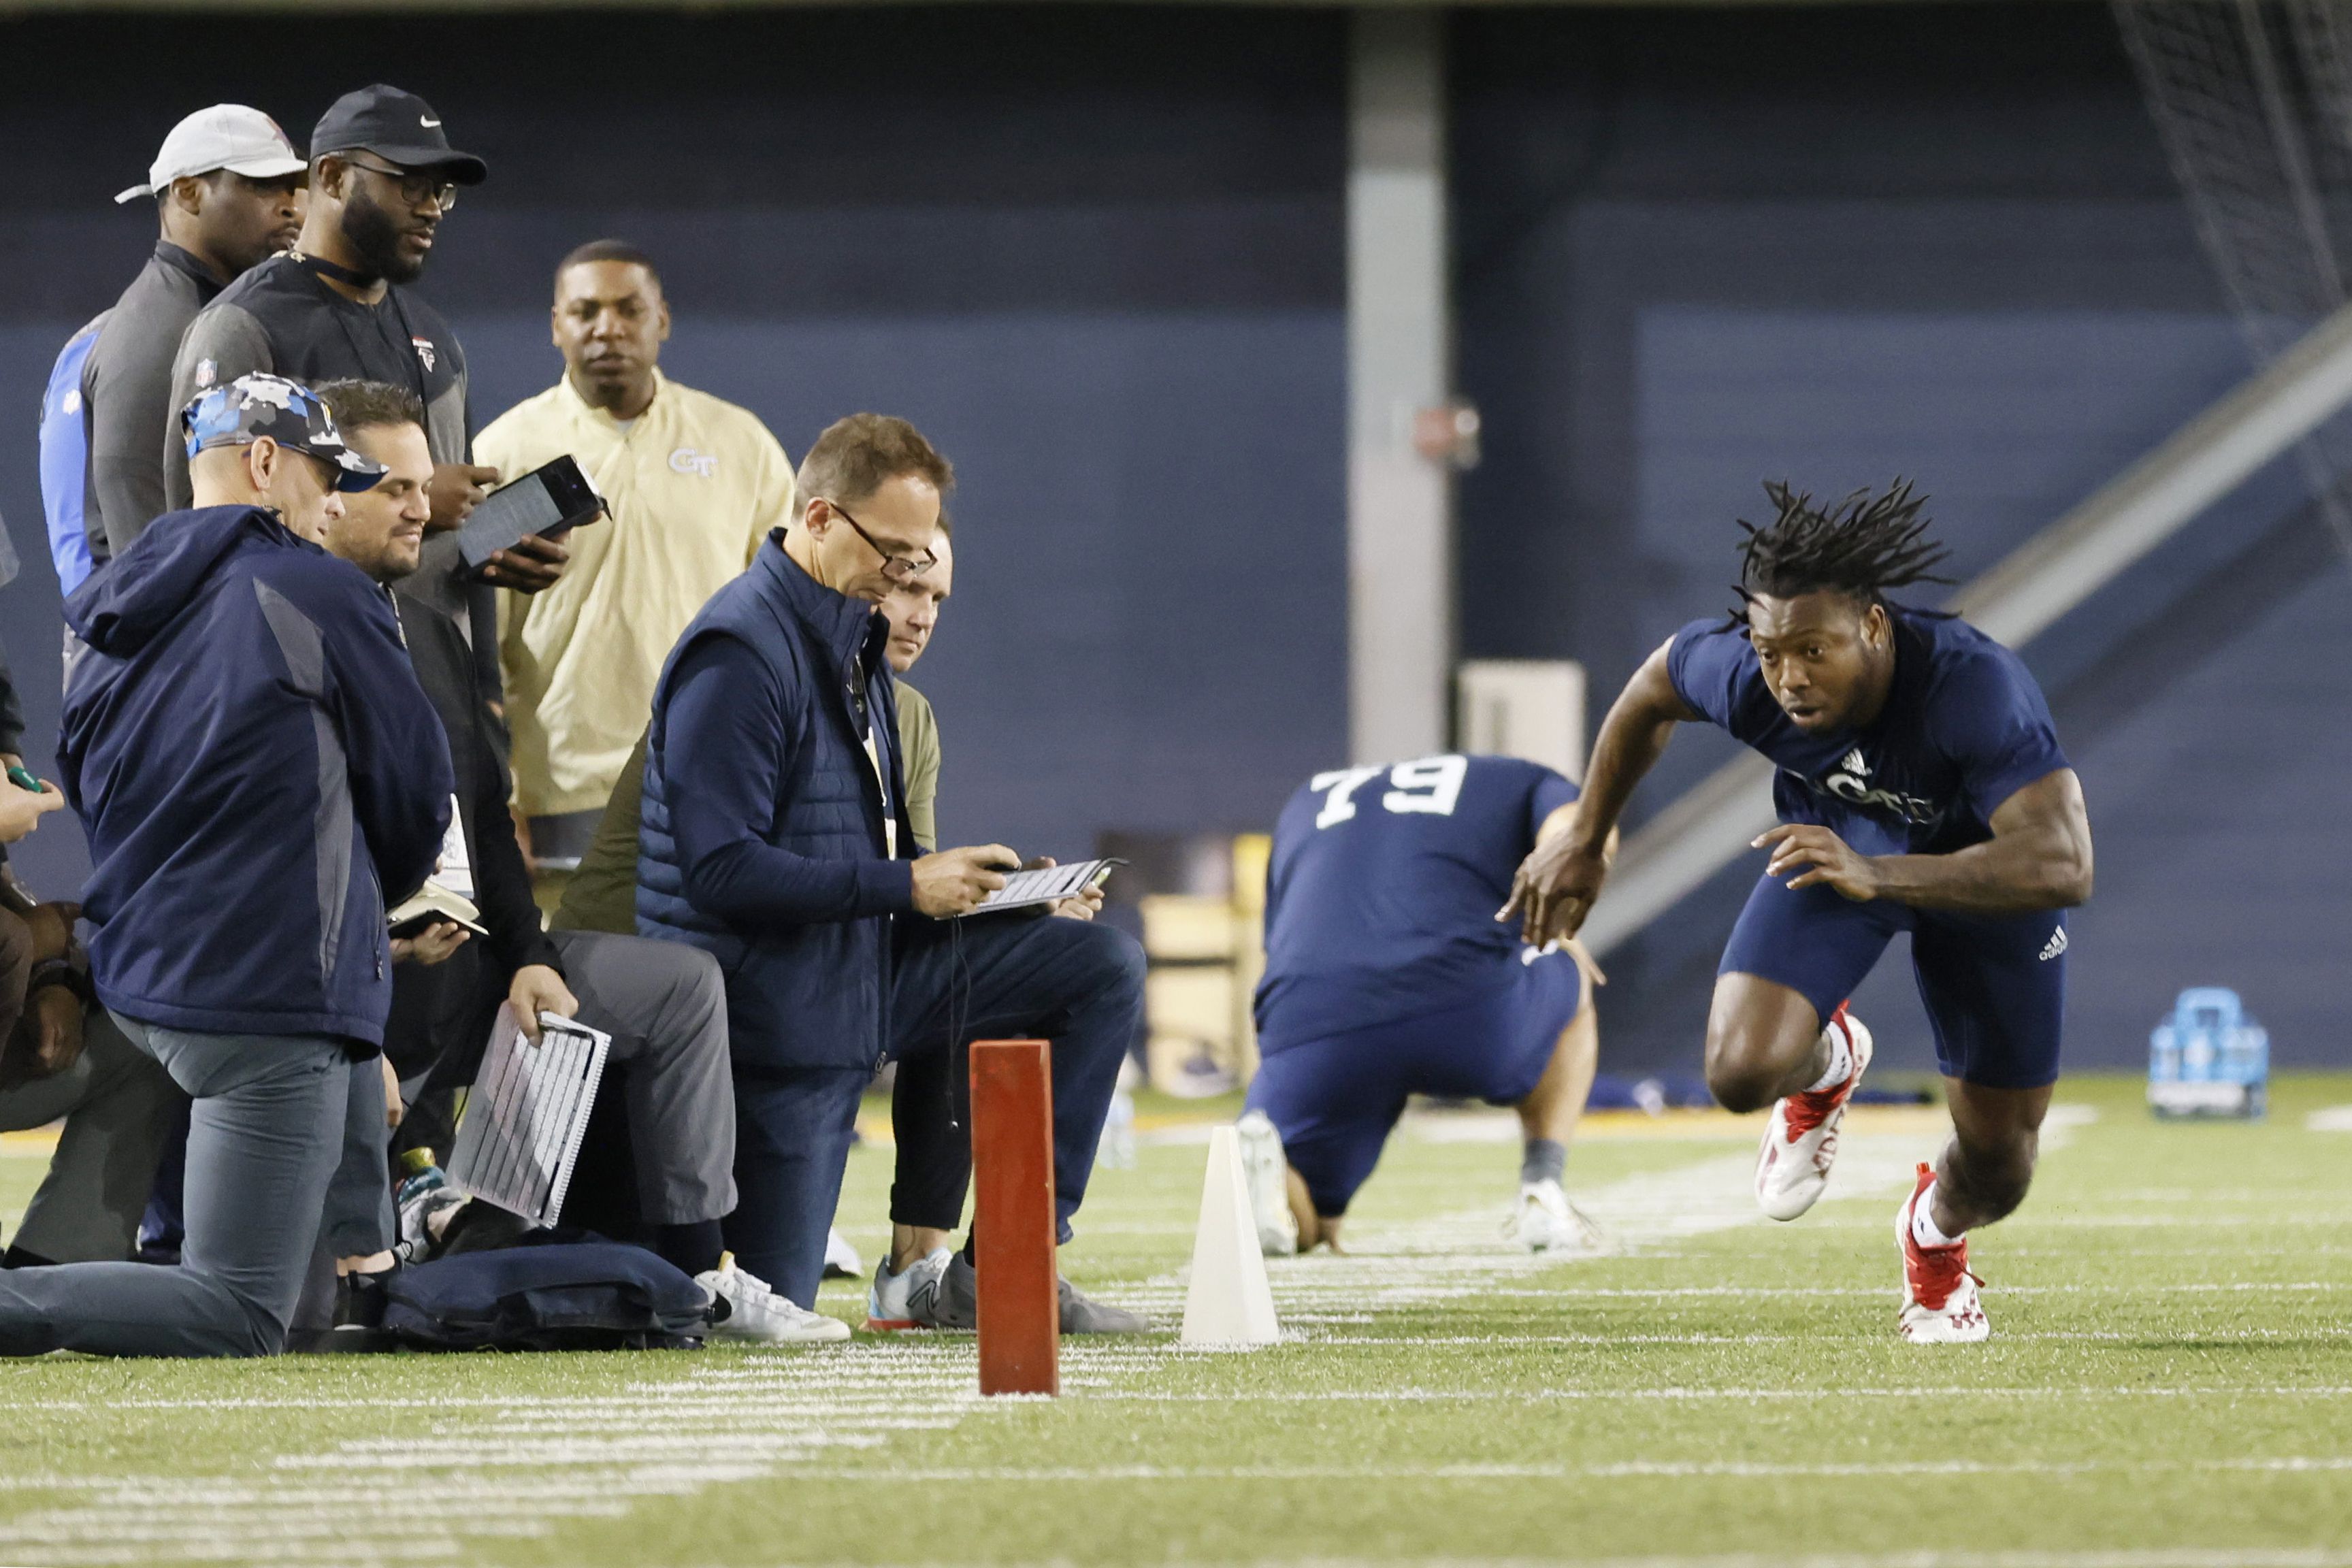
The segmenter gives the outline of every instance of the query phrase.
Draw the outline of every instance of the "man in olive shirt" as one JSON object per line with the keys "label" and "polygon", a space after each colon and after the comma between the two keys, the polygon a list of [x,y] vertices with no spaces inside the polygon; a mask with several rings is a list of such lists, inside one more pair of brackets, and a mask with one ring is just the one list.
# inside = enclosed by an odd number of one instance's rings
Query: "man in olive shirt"
{"label": "man in olive shirt", "polygon": [[619,241],[599,240],[574,249],[557,268],[551,331],[565,367],[556,384],[503,414],[476,437],[476,457],[513,478],[568,454],[608,502],[608,519],[568,537],[572,558],[563,582],[532,598],[500,595],[499,631],[519,810],[530,825],[532,858],[556,868],[583,857],[649,713],[656,680],[674,644],[708,599],[744,570],[768,535],[793,517],[793,470],[778,441],[751,411],[663,377],[656,363],[671,322],[657,271],[646,254]]}

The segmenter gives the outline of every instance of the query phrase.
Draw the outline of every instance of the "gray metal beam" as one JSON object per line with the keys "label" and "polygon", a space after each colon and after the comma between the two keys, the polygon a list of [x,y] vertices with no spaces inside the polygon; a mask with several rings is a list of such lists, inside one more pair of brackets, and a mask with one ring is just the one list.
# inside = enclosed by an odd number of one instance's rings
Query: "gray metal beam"
{"label": "gray metal beam", "polygon": [[[2352,402],[2352,306],[2331,314],[2280,357],[1953,596],[1947,607],[2012,647],[2031,639]],[[1737,858],[1776,819],[1771,802],[1772,763],[1750,752],[1714,773],[1631,837],[1584,932],[1587,945],[1599,955],[1630,938]]]}
{"label": "gray metal beam", "polygon": [[1423,755],[1444,749],[1454,639],[1452,605],[1453,483],[1451,472],[1415,449],[1414,416],[1445,402],[1450,392],[1452,347],[1446,249],[1445,115],[1441,14],[1425,9],[1361,11],[1351,23],[1348,194],[1349,748],[1357,763]]}

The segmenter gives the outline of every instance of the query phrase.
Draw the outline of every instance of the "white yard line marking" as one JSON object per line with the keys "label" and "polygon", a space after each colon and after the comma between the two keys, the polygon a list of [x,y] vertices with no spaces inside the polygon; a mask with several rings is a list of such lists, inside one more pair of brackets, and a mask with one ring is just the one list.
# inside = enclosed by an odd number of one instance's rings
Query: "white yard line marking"
{"label": "white yard line marking", "polygon": [[2305,1130],[2315,1131],[2344,1132],[2352,1131],[2352,1104],[2325,1108],[2312,1111],[2305,1117]]}
{"label": "white yard line marking", "polygon": [[1262,1480],[1276,1481],[1411,1479],[1424,1480],[1672,1479],[1710,1478],[1766,1479],[2022,1474],[2073,1476],[2102,1473],[2331,1473],[2352,1471],[2352,1455],[2206,1460],[2009,1461],[1948,1460],[1780,1464],[1727,1461],[1634,1461],[1587,1466],[1532,1463],[1476,1463],[1391,1466],[1300,1465],[1210,1467],[1108,1466],[1101,1467],[853,1467],[807,1468],[794,1472],[796,1479],[843,1481],[1043,1483],[1137,1481]]}
{"label": "white yard line marking", "polygon": [[[2189,1548],[2147,1550],[2035,1551],[1982,1552],[1927,1549],[1899,1552],[1855,1553],[1811,1553],[1780,1556],[1742,1553],[1707,1556],[1664,1556],[1579,1560],[1577,1568],[2352,1568],[2352,1549]],[[1462,1559],[1395,1563],[1388,1568],[1538,1568],[1535,1560]],[[1293,1568],[1339,1568],[1331,1563],[1297,1563]]]}
{"label": "white yard line marking", "polygon": [[[1381,1568],[2352,1568],[2352,1548],[2292,1548],[2186,1547],[2140,1550],[2042,1550],[1991,1552],[1925,1549],[1891,1552],[1740,1553],[1603,1558],[1547,1557],[1433,1557],[1377,1559]],[[1281,1568],[1364,1568],[1368,1560],[1317,1557],[1281,1560]],[[1275,1568],[1266,1559],[1185,1559],[1192,1568]],[[1064,1563],[1001,1564],[999,1568],[1067,1568]]]}
{"label": "white yard line marking", "polygon": [[[1144,1479],[1157,1475],[1375,1478],[1391,1474],[1475,1478],[1747,1473],[1662,1461],[1590,1471],[1538,1467],[1196,1471],[898,1470],[841,1461],[885,1447],[896,1434],[951,1428],[979,1408],[971,1340],[942,1336],[815,1353],[711,1354],[683,1378],[644,1379],[607,1395],[419,1398],[23,1401],[18,1408],[302,1409],[403,1415],[404,1435],[358,1436],[312,1451],[276,1453],[228,1476],[11,1477],[6,1489],[64,1494],[0,1524],[0,1555],[50,1565],[144,1563],[172,1557],[255,1563],[444,1563],[461,1560],[476,1539],[542,1535],[565,1520],[622,1517],[643,1497],[688,1495],[713,1484],[790,1475],[810,1479]],[[1297,1317],[1360,1323],[1435,1300],[1498,1294],[1600,1295],[1594,1289],[1536,1289],[1529,1277],[1561,1265],[1504,1242],[1497,1214],[1481,1210],[1361,1230],[1349,1258],[1278,1261],[1277,1299]],[[1750,1157],[1743,1152],[1622,1181],[1579,1195],[1629,1249],[1667,1246],[1675,1239],[1761,1221],[1749,1194]],[[1065,1353],[1074,1392],[1106,1398],[1153,1398],[1133,1382],[1187,1353],[1160,1340],[1123,1344],[1072,1343]],[[1937,1138],[1888,1133],[1848,1139],[1830,1196],[1898,1193]],[[1181,1279],[1168,1275],[1124,1293],[1159,1304],[1181,1302]],[[1635,1398],[1780,1396],[1782,1390],[1650,1390]],[[1494,1342],[1624,1342],[1612,1336],[1532,1336]],[[1741,1342],[1742,1336],[1641,1336],[1650,1342]],[[1884,1468],[1757,1472],[1760,1474],[1902,1473]],[[1414,1342],[1333,1334],[1332,1343]],[[2265,1461],[2332,1470],[2334,1459]],[[1583,1398],[1595,1393],[1562,1390],[1541,1397]],[[1678,1292],[1605,1291],[1643,1299]]]}
{"label": "white yard line marking", "polygon": [[[474,1538],[544,1534],[565,1518],[621,1517],[643,1497],[688,1495],[716,1483],[767,1478],[788,1465],[882,1446],[896,1433],[951,1427],[978,1404],[970,1339],[940,1339],[832,1352],[713,1353],[683,1379],[642,1382],[609,1396],[318,1401],[312,1407],[412,1412],[407,1436],[356,1437],[314,1452],[278,1453],[226,1477],[123,1476],[58,1480],[73,1500],[0,1521],[0,1552],[7,1561],[58,1564],[142,1563],[173,1557],[257,1563],[403,1563],[461,1562]],[[187,1401],[192,1407],[269,1407],[277,1401]],[[37,1489],[42,1479],[22,1476],[12,1489]]]}

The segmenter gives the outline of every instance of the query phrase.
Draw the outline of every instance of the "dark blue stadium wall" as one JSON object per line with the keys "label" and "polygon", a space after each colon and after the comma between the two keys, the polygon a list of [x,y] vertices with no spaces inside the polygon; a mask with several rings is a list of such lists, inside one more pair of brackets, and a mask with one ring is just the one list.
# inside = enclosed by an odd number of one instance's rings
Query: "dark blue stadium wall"
{"label": "dark blue stadium wall", "polygon": [[[828,417],[864,405],[908,413],[939,437],[963,474],[959,594],[919,680],[943,711],[948,831],[1068,853],[1105,828],[1188,830],[1262,824],[1295,779],[1344,753],[1344,18],[1323,11],[955,8],[335,21],[272,16],[267,33],[155,19],[0,21],[0,59],[41,62],[0,97],[0,140],[15,151],[0,225],[0,494],[27,574],[0,596],[0,633],[33,700],[37,751],[54,725],[54,582],[41,563],[28,413],[56,343],[115,294],[144,251],[146,216],[108,206],[180,111],[225,95],[268,106],[299,133],[336,90],[382,74],[425,92],[497,173],[453,217],[425,287],[466,334],[484,419],[554,376],[542,319],[548,268],[578,239],[624,234],[662,256],[680,317],[670,368],[760,411],[796,453]],[[2245,363],[2102,7],[1949,5],[1802,10],[1475,10],[1452,26],[1461,382],[1486,414],[1486,461],[1464,488],[1461,620],[1465,654],[1580,658],[1604,700],[1648,647],[1727,602],[1732,525],[1769,474],[1828,491],[1907,473],[1930,491],[1966,573],[2056,516],[2245,373]],[[2240,984],[2289,1060],[2343,1059],[2352,877],[2341,805],[2352,742],[2352,594],[2339,555],[2273,474],[2030,649],[2088,786],[2100,847],[2100,898],[2076,919],[2071,1053],[2082,1064],[2131,1064],[2173,990],[2200,981]],[[1603,1006],[1612,1068],[1693,1064],[1714,957],[1753,868],[1739,867],[1616,961]],[[1929,1060],[1898,948],[1863,994],[1896,1064]],[[79,879],[79,845],[55,826],[18,856],[55,888]],[[1680,741],[1645,810],[1726,754],[1695,732]]]}
{"label": "dark blue stadium wall", "polygon": [[[1984,567],[2174,429],[2249,369],[2102,6],[1950,6],[1769,11],[1466,13],[1453,30],[1462,384],[1486,413],[1486,464],[1464,486],[1461,624],[1467,655],[1582,658],[1604,703],[1639,659],[1683,623],[1728,605],[1736,516],[1757,517],[1764,477],[1829,493],[1906,474],[1932,494],[1960,575]],[[2286,1060],[2343,1062],[2352,996],[2352,850],[2342,808],[2352,747],[2352,581],[2285,477],[2273,472],[2028,649],[2086,786],[2098,843],[2098,899],[2074,919],[2068,1056],[2082,1066],[2143,1062],[2148,1028],[2182,984],[2240,986]],[[1758,865],[1729,870],[1615,961],[1602,1008],[1608,1064],[1622,1069],[1694,1063],[1716,957]],[[1859,997],[1892,1065],[1932,1065],[1900,942]],[[1685,731],[1642,805],[1650,810],[1729,754],[1717,735]]]}
{"label": "dark blue stadium wall", "polygon": [[[227,97],[277,113],[299,140],[333,94],[383,73],[423,94],[495,174],[454,216],[422,289],[454,320],[468,349],[479,421],[551,384],[560,368],[545,323],[550,271],[564,250],[601,234],[632,237],[662,259],[678,324],[664,363],[682,379],[754,407],[796,457],[827,420],[866,407],[912,416],[959,465],[957,595],[918,679],[943,718],[943,831],[1066,857],[1089,851],[1099,829],[1242,828],[1268,818],[1295,780],[1344,751],[1343,20],[1336,16],[880,9],[852,14],[537,16],[528,19],[245,20],[233,27],[152,19],[0,23],[0,54],[13,68],[0,127],[16,169],[0,200],[0,501],[28,571],[0,596],[8,654],[33,700],[36,751],[54,736],[56,585],[41,549],[30,416],[52,354],[71,328],[110,302],[152,243],[152,213],[110,206],[181,112]],[[77,883],[83,865],[70,829],[47,828],[17,858],[53,889]]]}

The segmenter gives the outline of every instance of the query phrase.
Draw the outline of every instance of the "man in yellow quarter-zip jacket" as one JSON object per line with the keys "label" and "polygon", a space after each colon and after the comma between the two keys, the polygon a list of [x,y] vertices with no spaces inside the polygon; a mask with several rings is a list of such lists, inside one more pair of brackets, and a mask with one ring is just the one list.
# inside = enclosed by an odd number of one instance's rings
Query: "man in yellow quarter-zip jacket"
{"label": "man in yellow quarter-zip jacket", "polygon": [[646,725],[655,679],[677,638],[711,595],[744,570],[763,539],[791,518],[794,472],[780,445],[752,412],[663,377],[656,363],[671,322],[655,263],[633,246],[604,239],[576,248],[557,268],[551,331],[566,367],[555,386],[509,409],[476,437],[475,457],[511,479],[568,453],[610,504],[607,519],[567,536],[572,563],[561,582],[534,597],[501,593],[498,622],[518,807],[530,822],[532,856],[542,867],[568,868],[585,850],[623,766]]}

